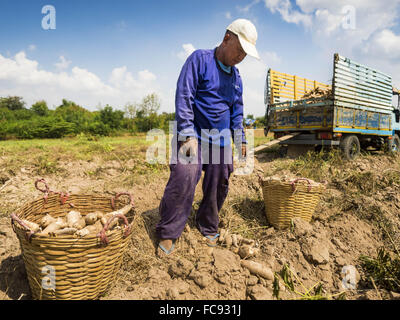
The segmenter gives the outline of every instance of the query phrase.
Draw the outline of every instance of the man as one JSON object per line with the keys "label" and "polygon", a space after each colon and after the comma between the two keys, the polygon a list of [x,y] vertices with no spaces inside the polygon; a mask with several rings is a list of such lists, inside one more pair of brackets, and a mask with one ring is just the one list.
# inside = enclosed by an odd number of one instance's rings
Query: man
{"label": "man", "polygon": [[231,140],[233,132],[235,144],[245,156],[246,142],[243,127],[243,112],[242,83],[238,70],[234,66],[242,61],[247,54],[259,59],[256,48],[257,32],[255,27],[250,21],[243,19],[238,19],[228,26],[222,43],[215,50],[197,50],[188,58],[183,67],[178,80],[176,94],[176,118],[177,126],[178,154],[174,149],[170,166],[170,177],[160,204],[160,211],[161,219],[156,228],[156,233],[160,240],[158,251],[159,256],[172,254],[176,239],[180,237],[191,211],[196,186],[201,177],[202,169],[205,173],[203,183],[203,198],[196,216],[196,226],[206,239],[209,246],[215,246],[218,236],[219,212],[228,193],[228,182],[233,169]]}

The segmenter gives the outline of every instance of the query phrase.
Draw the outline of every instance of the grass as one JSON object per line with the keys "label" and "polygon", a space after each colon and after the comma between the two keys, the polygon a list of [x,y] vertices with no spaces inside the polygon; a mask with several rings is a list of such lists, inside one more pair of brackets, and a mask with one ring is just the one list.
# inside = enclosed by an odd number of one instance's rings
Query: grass
{"label": "grass", "polygon": [[223,213],[220,218],[226,222],[226,228],[230,230],[230,232],[239,234],[246,238],[253,239],[257,239],[262,231],[269,228],[266,218],[264,208],[264,202],[262,198],[250,194],[247,196],[237,196],[228,200]]}
{"label": "grass", "polygon": [[33,165],[36,166],[36,172],[40,175],[52,174],[53,173],[62,172],[66,170],[62,168],[57,165],[57,160],[53,157],[52,157],[48,154],[41,154],[33,160]]}
{"label": "grass", "polygon": [[60,139],[43,139],[21,140],[8,140],[0,142],[0,155],[6,156],[10,153],[22,153],[31,151],[34,149],[43,150],[50,150],[54,148],[61,147],[65,150],[72,151],[90,151],[88,152],[99,151],[108,152],[112,148],[119,145],[124,145],[128,147],[130,146],[136,149],[137,147],[149,145],[152,143],[146,141],[146,136],[143,134],[139,134],[134,136],[112,137],[103,137],[94,139],[89,136],[79,135],[77,137]]}
{"label": "grass", "polygon": [[323,285],[319,282],[315,283],[312,287],[306,288],[295,272],[294,273],[286,263],[278,274],[276,271],[274,275],[273,290],[273,295],[276,299],[280,299],[280,286],[281,280],[287,289],[287,290],[295,295],[298,299],[303,300],[329,300],[335,297],[338,300],[345,300],[345,293],[341,292],[333,295],[325,295],[324,292]]}
{"label": "grass", "polygon": [[270,134],[268,137],[263,136],[259,137],[261,136],[254,137],[254,147],[256,147],[266,143],[272,140],[273,140],[273,136],[272,138]]}
{"label": "grass", "polygon": [[94,139],[83,135],[80,135],[74,138],[57,139],[9,140],[0,142],[0,156],[4,157],[2,166],[13,172],[24,166],[33,164],[36,168],[38,174],[47,174],[56,173],[63,170],[57,166],[59,161],[92,161],[96,158],[100,158],[105,161],[115,160],[121,163],[130,159],[144,159],[143,152],[152,143],[146,141],[146,136],[142,134],[136,136],[114,137],[106,137]]}
{"label": "grass", "polygon": [[[342,212],[353,211],[360,219],[369,220],[384,231],[383,236],[394,236],[396,233],[396,227],[393,225],[391,217],[392,216],[391,209],[387,206],[388,200],[396,202],[395,195],[398,193],[393,190],[390,194],[387,188],[393,188],[400,185],[400,171],[392,168],[381,171],[369,170],[361,172],[351,170],[349,174],[344,178],[340,179],[333,177],[331,183],[339,190],[343,190],[343,197],[336,202],[334,198],[332,203],[335,203]],[[385,194],[385,198],[378,200],[375,195],[379,194]]]}
{"label": "grass", "polygon": [[[11,140],[0,141],[0,156],[8,157],[12,156],[21,157],[33,154],[41,154],[45,153],[58,154],[69,157],[73,160],[92,160],[95,155],[101,155],[108,159],[114,159],[125,160],[137,157],[138,155],[142,156],[147,150],[150,145],[155,142],[145,140],[147,139],[145,133],[132,136],[94,138],[94,137],[81,134],[74,138],[54,139]],[[255,146],[262,144],[271,139],[266,137],[255,137]],[[167,156],[169,149],[169,143],[167,143]],[[30,162],[30,157],[28,157],[26,163]]]}
{"label": "grass", "polygon": [[368,282],[373,285],[374,283],[382,288],[396,292],[400,292],[400,256],[397,254],[391,254],[383,247],[378,249],[376,258],[372,258],[364,255],[360,256],[361,265],[362,267]]}
{"label": "grass", "polygon": [[326,179],[326,177],[330,175],[330,170],[343,164],[342,156],[338,150],[332,149],[327,152],[322,151],[320,152],[316,152],[310,151],[291,162],[288,169],[294,174],[300,176],[308,178],[319,182]]}

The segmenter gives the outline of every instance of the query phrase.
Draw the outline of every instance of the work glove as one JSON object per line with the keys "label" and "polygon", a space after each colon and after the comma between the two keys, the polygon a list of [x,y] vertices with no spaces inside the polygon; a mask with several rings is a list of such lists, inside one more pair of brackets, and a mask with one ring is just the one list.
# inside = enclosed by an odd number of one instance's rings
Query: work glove
{"label": "work glove", "polygon": [[184,143],[182,145],[179,150],[179,156],[180,158],[190,162],[197,158],[198,146],[198,142],[196,138],[194,137],[188,137]]}

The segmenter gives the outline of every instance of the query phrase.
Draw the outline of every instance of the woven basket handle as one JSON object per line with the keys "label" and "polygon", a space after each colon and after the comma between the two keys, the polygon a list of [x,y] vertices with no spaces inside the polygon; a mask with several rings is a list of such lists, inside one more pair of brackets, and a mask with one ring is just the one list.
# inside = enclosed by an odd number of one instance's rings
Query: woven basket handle
{"label": "woven basket handle", "polygon": [[296,190],[296,182],[300,181],[304,180],[302,181],[307,181],[308,183],[308,192],[312,191],[311,190],[311,181],[309,179],[305,178],[298,178],[291,182],[292,190],[294,193]]}
{"label": "woven basket handle", "polygon": [[106,231],[108,230],[109,226],[111,223],[115,218],[119,218],[123,219],[125,226],[124,238],[125,237],[127,237],[131,232],[131,228],[125,215],[121,214],[118,214],[111,217],[104,226],[101,232],[98,233],[97,236],[100,237],[101,241],[104,245],[108,245],[109,241],[106,235]]}
{"label": "woven basket handle", "polygon": [[14,223],[16,222],[22,226],[26,231],[25,236],[26,240],[29,241],[31,240],[31,238],[35,232],[32,231],[18,216],[14,213],[12,213],[11,216],[11,221],[12,227],[14,232],[16,232],[14,227]]}
{"label": "woven basket handle", "polygon": [[126,192],[121,192],[123,193],[119,193],[115,195],[115,196],[111,198],[111,205],[113,210],[115,210],[115,200],[117,200],[120,196],[125,195],[129,196],[130,200],[130,204],[131,204],[133,208],[134,206],[133,196],[130,193]]}

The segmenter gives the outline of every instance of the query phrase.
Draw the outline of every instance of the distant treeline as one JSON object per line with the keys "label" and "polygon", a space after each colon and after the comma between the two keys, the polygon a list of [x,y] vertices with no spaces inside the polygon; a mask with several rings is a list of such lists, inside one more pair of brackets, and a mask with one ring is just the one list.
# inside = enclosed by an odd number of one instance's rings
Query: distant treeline
{"label": "distant treeline", "polygon": [[[168,131],[169,127],[169,121],[175,120],[175,113],[164,113],[159,114],[160,104],[160,98],[154,93],[144,97],[140,103],[128,104],[124,106],[124,111],[115,109],[111,106],[107,105],[96,111],[90,111],[79,105],[71,101],[63,99],[61,105],[52,110],[48,108],[46,101],[42,100],[35,103],[30,108],[26,108],[26,104],[21,97],[16,96],[0,97],[0,140],[13,139],[54,138],[60,138],[68,136],[74,136],[82,133],[86,134],[102,136],[118,135],[126,133],[148,132],[150,129],[158,128]],[[248,127],[263,127],[264,117],[259,117],[255,119],[252,115],[248,115],[246,119],[253,119]],[[246,127],[246,120],[244,124]]]}
{"label": "distant treeline", "polygon": [[22,97],[15,96],[11,96],[0,98],[0,140],[9,139],[57,138],[76,135],[81,133],[104,136],[115,135],[126,133],[146,132],[154,128],[168,129],[169,122],[175,119],[175,113],[158,113],[160,106],[160,101],[157,95],[154,93],[143,98],[140,103],[128,104],[124,106],[124,111],[115,109],[111,106],[107,105],[101,108],[97,111],[90,111],[79,105],[71,101],[63,99],[61,105],[52,110],[48,108],[46,101],[38,101],[27,109]]}

